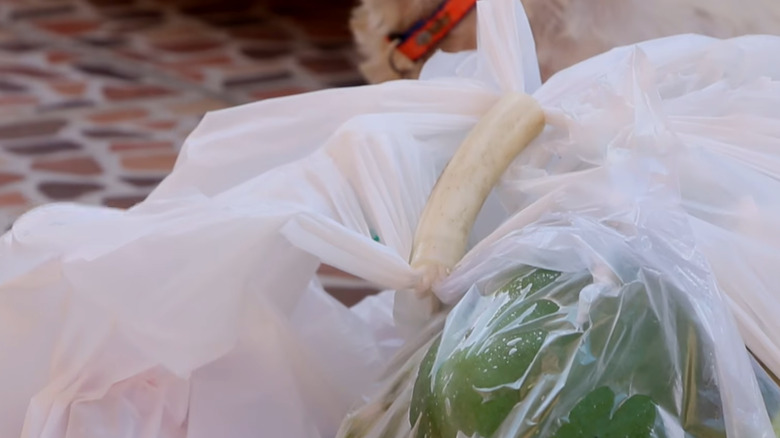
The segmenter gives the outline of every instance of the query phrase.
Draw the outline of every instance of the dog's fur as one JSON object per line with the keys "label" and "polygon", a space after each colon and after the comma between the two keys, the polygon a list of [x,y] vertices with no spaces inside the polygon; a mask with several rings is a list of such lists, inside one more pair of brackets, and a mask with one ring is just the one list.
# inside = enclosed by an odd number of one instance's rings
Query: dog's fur
{"label": "dog's fur", "polygon": [[[780,34],[780,0],[522,0],[535,38],[540,67],[543,79],[564,68],[615,47],[675,34],[694,33],[723,38],[749,34]],[[419,19],[428,15],[440,4],[441,0],[364,0],[354,10],[350,25],[358,48],[364,60],[360,67],[363,74],[369,82],[375,83],[406,77],[416,79],[425,60],[413,63],[398,53],[394,53],[394,47],[384,38],[392,32],[403,31]],[[469,50],[476,48],[476,11],[472,11],[437,47],[446,52]],[[391,68],[390,57],[392,55],[396,68]],[[402,77],[397,71],[409,72]]]}

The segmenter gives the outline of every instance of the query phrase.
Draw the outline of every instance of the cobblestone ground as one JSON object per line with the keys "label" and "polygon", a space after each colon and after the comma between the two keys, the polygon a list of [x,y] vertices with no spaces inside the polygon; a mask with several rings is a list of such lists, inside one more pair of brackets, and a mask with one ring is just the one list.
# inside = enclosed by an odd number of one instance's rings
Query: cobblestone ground
{"label": "cobblestone ground", "polygon": [[[355,58],[347,25],[351,0],[322,2],[293,0],[257,1],[213,0],[0,0],[0,232],[8,228],[19,215],[35,206],[54,201],[72,201],[126,208],[140,201],[169,173],[183,141],[205,112],[242,103],[325,88],[363,84],[355,66]],[[361,285],[338,271],[323,268],[323,279],[337,296],[348,302],[355,297],[350,289]]]}

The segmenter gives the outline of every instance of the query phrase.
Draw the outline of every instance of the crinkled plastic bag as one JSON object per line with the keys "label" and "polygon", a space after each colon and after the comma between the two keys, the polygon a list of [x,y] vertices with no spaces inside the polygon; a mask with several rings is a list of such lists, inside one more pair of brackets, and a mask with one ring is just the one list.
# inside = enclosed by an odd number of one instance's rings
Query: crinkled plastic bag
{"label": "crinkled plastic bag", "polygon": [[[455,305],[430,356],[423,358],[436,334],[435,323],[404,356],[408,360],[368,404],[345,421],[342,432],[357,431],[364,436],[457,436],[624,436],[619,426],[577,430],[585,406],[612,391],[604,418],[607,423],[632,396],[653,398],[652,436],[774,436],[767,413],[778,423],[777,385],[747,352],[745,345],[777,376],[777,264],[778,244],[770,227],[778,222],[778,82],[780,71],[768,58],[779,45],[776,37],[753,36],[723,41],[688,34],[620,48],[561,72],[534,93],[547,114],[548,128],[509,168],[499,188],[505,207],[518,213],[470,252],[449,279],[435,289],[440,298]],[[547,287],[515,302],[497,291],[510,272],[538,267],[595,278],[577,287],[567,284]],[[470,72],[476,54],[432,60],[425,77],[436,77],[438,67]],[[506,422],[498,422],[494,416],[503,409],[512,409]],[[520,343],[534,345],[530,352],[515,349]],[[503,364],[513,372],[490,372]],[[425,411],[446,425],[432,424]],[[553,308],[535,316],[547,303]]]}
{"label": "crinkled plastic bag", "polygon": [[[775,437],[768,416],[780,421],[776,400],[780,388],[748,354],[726,302],[693,238],[685,212],[676,207],[678,200],[662,185],[645,185],[653,173],[634,166],[620,167],[592,174],[586,190],[574,186],[560,192],[539,216],[529,221],[529,210],[521,211],[507,222],[505,230],[490,243],[474,249],[439,289],[443,291],[467,291],[442,321],[434,320],[416,342],[417,348],[404,353],[407,360],[367,405],[349,415],[338,436],[433,438],[480,437],[542,437],[565,438],[615,437]],[[603,201],[617,193],[626,196],[621,200]],[[614,184],[617,179],[625,184],[618,189]]]}
{"label": "crinkled plastic bag", "polygon": [[[728,312],[717,299],[703,304],[737,320],[738,333],[728,319],[718,320],[714,362],[729,436],[770,436],[760,391],[741,339],[776,376],[780,370],[780,342],[774,337],[778,299],[773,287],[780,275],[773,267],[779,244],[767,230],[775,224],[777,88],[778,67],[771,61],[780,48],[777,38],[752,37],[726,41],[686,36],[620,49],[562,72],[540,88],[530,29],[520,6],[514,0],[484,0],[479,3],[479,49],[472,53],[436,55],[426,66],[422,80],[318,92],[227,109],[207,115],[186,142],[173,172],[147,200],[128,211],[63,204],[42,207],[20,218],[0,243],[0,436],[34,438],[148,437],[175,438],[217,437],[326,438],[334,436],[346,413],[381,388],[383,367],[415,346],[409,327],[399,323],[410,309],[394,304],[393,290],[413,289],[419,277],[407,264],[414,229],[427,197],[446,162],[474,124],[505,91],[532,92],[547,112],[549,128],[510,168],[498,192],[487,203],[470,240],[476,244],[454,276],[435,291],[443,300],[454,304],[479,278],[469,274],[500,272],[496,259],[487,271],[472,268],[504,234],[537,222],[562,197],[572,202],[557,211],[574,210],[595,201],[586,178],[636,150],[667,151],[664,159],[652,154],[676,185],[690,233],[673,228],[671,233],[704,256],[703,278],[715,278],[710,295],[728,302]],[[326,294],[314,275],[322,262],[352,273],[390,291],[348,310]],[[542,267],[572,259],[573,251],[550,252]],[[689,172],[668,167],[673,162],[693,164]],[[710,196],[713,183],[729,196]],[[606,207],[618,193],[610,191],[601,200]]]}

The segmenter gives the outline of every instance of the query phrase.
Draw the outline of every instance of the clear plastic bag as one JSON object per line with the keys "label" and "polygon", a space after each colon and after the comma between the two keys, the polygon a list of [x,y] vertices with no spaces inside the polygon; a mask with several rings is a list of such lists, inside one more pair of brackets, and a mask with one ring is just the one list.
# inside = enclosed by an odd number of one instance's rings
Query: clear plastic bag
{"label": "clear plastic bag", "polygon": [[[418,438],[493,437],[716,437],[774,437],[768,414],[777,419],[779,414],[775,399],[780,388],[757,364],[745,347],[726,300],[718,288],[705,257],[697,250],[686,213],[677,207],[678,199],[666,183],[646,184],[661,167],[650,169],[625,165],[591,174],[588,184],[560,190],[537,216],[530,207],[515,215],[486,243],[471,251],[452,275],[438,287],[440,292],[464,294],[443,316],[446,322],[423,334],[389,387],[343,422],[339,437],[358,436],[369,438],[388,436]],[[617,180],[624,182],[621,190],[614,187]]]}

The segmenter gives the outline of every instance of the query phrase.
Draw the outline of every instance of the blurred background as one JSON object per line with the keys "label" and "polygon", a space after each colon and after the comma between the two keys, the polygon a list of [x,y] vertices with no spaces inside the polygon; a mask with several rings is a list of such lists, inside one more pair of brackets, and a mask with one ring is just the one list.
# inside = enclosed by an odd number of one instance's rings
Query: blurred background
{"label": "blurred background", "polygon": [[74,201],[125,208],[142,200],[169,171],[184,140],[206,111],[269,98],[325,88],[363,84],[356,70],[348,24],[352,0],[315,1],[279,0],[0,0],[0,228],[7,229],[16,217],[32,207],[51,201]]}
{"label": "blurred background", "polygon": [[[325,88],[361,85],[347,20],[354,0],[307,1],[287,0],[0,0],[0,234],[9,228],[18,216],[38,205],[54,201],[72,201],[127,209],[143,199],[171,170],[180,147],[205,112],[239,104]],[[329,268],[322,268],[331,291],[347,302],[360,298],[351,289],[363,287],[360,282]]]}

